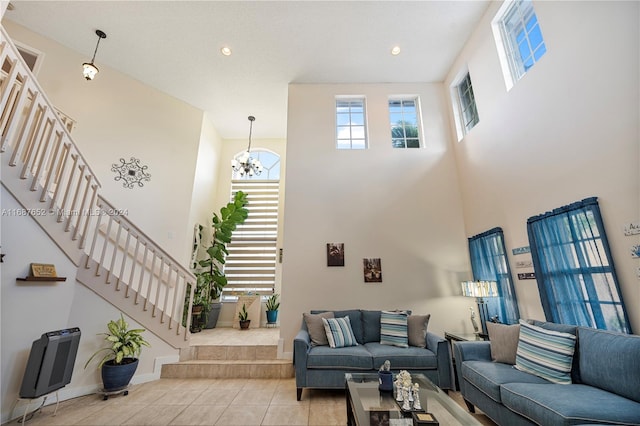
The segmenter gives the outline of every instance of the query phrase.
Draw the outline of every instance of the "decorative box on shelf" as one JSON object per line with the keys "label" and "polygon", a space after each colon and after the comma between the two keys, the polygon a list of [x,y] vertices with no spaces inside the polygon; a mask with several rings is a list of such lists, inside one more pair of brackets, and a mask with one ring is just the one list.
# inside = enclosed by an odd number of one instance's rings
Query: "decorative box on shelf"
{"label": "decorative box on shelf", "polygon": [[415,412],[412,414],[413,418],[413,422],[414,426],[417,425],[439,425],[439,423],[433,414],[424,412]]}

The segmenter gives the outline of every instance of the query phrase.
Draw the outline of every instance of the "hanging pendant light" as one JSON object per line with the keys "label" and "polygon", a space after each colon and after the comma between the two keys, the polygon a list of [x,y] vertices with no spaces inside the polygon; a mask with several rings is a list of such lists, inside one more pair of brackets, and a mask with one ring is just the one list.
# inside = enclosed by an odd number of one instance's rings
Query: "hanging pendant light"
{"label": "hanging pendant light", "polygon": [[231,162],[232,168],[234,172],[239,172],[242,177],[246,175],[250,176],[259,175],[261,174],[263,167],[259,160],[251,157],[251,151],[250,153],[253,120],[255,122],[255,117],[249,115],[248,120],[250,121],[249,142],[247,150],[234,158]]}
{"label": "hanging pendant light", "polygon": [[94,62],[100,41],[102,39],[106,38],[106,33],[98,29],[95,32],[98,37],[99,37],[94,52],[92,59],[90,63],[83,63],[83,75],[86,80],[92,80],[96,76],[99,71],[97,67],[95,66]]}

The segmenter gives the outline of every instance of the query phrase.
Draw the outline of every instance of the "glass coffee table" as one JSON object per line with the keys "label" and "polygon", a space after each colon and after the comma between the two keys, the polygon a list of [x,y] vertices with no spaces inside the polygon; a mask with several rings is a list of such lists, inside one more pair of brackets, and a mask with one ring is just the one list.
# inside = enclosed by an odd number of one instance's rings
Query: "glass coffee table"
{"label": "glass coffee table", "polygon": [[[377,373],[345,373],[347,420],[347,425],[368,426],[413,426],[412,411],[403,411],[400,404],[395,401],[395,392],[382,392],[378,390],[379,382]],[[421,374],[411,374],[412,383],[418,383],[420,387],[419,393],[422,411],[433,415],[440,425],[462,425],[466,426],[481,425],[478,421],[459,405],[442,390],[436,386],[425,376]]]}

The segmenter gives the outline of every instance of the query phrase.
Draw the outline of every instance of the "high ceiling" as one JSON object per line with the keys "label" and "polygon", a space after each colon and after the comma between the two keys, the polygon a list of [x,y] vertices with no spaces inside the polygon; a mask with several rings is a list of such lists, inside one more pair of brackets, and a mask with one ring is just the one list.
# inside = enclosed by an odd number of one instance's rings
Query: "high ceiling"
{"label": "high ceiling", "polygon": [[[14,1],[4,17],[73,49],[91,59],[97,39],[95,29],[106,31],[107,38],[101,42],[95,62],[97,66],[107,65],[211,114],[213,123],[223,138],[246,138],[248,130],[247,115],[255,115],[254,138],[286,138],[287,102],[288,83],[346,83],[441,82],[489,4],[488,0],[460,1]],[[231,47],[233,54],[227,57],[219,52],[223,46]],[[399,45],[402,52],[396,56],[390,55],[391,47]]]}

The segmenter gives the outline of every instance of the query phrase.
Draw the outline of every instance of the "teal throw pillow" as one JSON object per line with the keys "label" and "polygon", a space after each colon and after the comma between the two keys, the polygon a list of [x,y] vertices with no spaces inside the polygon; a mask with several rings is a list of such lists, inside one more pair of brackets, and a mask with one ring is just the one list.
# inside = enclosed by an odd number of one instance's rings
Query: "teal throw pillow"
{"label": "teal throw pillow", "polygon": [[380,343],[386,345],[391,345],[401,347],[408,347],[408,316],[407,312],[401,311],[382,311],[380,319]]}
{"label": "teal throw pillow", "polygon": [[571,375],[572,362],[575,349],[576,337],[572,334],[544,329],[530,324],[520,319],[520,330],[516,356],[516,368],[543,378],[552,382],[562,384],[572,384]]}
{"label": "teal throw pillow", "polygon": [[322,318],[328,342],[331,348],[336,348],[352,346],[357,346],[358,344],[354,335],[348,315],[341,318]]}

